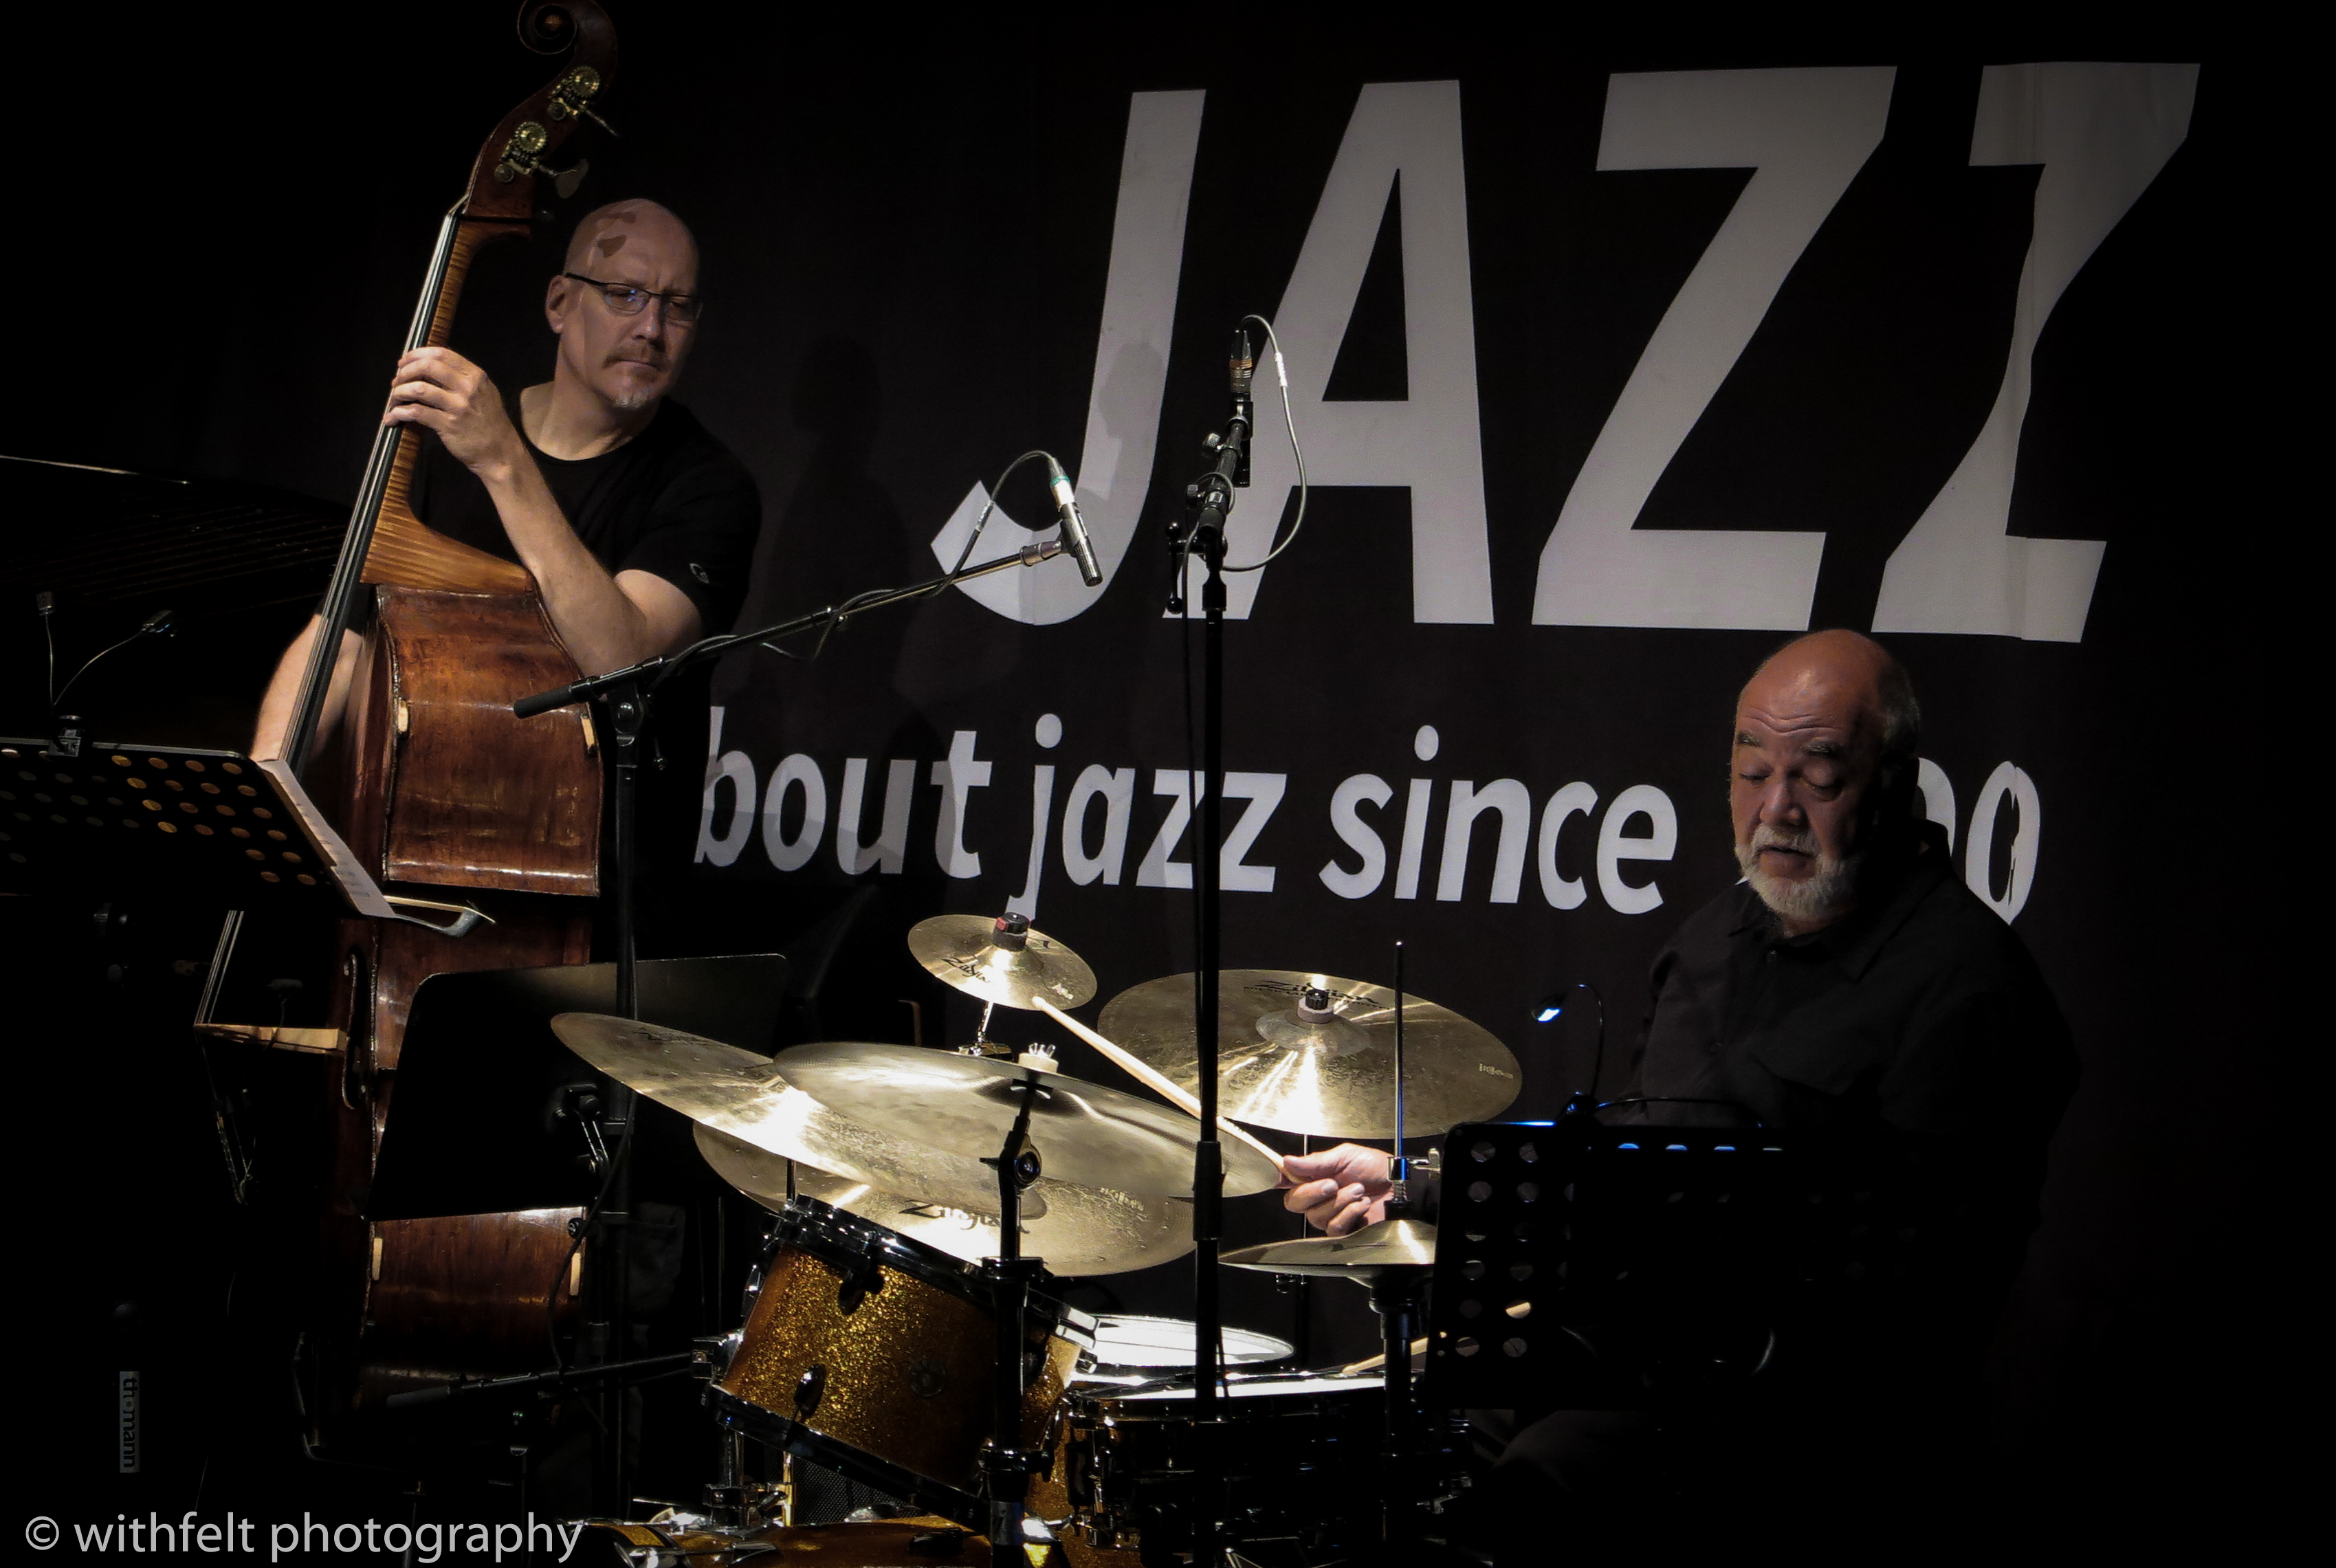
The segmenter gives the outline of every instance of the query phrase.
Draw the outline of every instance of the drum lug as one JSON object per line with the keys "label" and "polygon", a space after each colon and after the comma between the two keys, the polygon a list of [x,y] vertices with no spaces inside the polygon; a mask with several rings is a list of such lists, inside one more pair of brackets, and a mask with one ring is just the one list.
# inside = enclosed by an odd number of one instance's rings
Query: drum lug
{"label": "drum lug", "polygon": [[730,1363],[743,1339],[743,1331],[735,1330],[723,1335],[696,1337],[692,1342],[697,1375],[709,1383],[718,1382],[726,1375]]}
{"label": "drum lug", "polygon": [[797,1420],[807,1422],[815,1412],[823,1396],[828,1371],[824,1365],[815,1363],[805,1369],[797,1381],[793,1393],[793,1405]]}
{"label": "drum lug", "polygon": [[881,1266],[874,1258],[861,1253],[844,1272],[838,1285],[837,1306],[840,1312],[847,1317],[856,1311],[868,1296],[881,1290],[885,1282]]}

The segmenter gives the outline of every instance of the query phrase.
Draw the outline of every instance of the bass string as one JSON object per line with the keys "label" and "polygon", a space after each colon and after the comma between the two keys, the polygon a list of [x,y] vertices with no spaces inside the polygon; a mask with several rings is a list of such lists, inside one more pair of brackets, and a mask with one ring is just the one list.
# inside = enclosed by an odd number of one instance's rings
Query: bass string
{"label": "bass string", "polygon": [[[363,570],[401,445],[403,426],[384,426],[377,430],[355,506],[320,612],[321,626],[307,657],[285,756],[296,774],[305,774],[317,736],[344,631],[351,625],[363,583]],[[409,354],[429,342],[453,261],[462,208],[461,203],[445,216],[403,349]]]}

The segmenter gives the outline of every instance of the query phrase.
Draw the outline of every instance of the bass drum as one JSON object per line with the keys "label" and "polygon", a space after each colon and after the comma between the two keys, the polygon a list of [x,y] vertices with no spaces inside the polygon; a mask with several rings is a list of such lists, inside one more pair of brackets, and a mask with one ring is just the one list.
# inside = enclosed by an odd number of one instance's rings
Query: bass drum
{"label": "bass drum", "polygon": [[822,1568],[988,1568],[993,1559],[985,1537],[940,1516],[853,1521],[814,1526],[768,1525],[739,1529],[705,1522],[638,1524],[596,1521],[584,1523],[569,1563],[607,1568],[707,1568],[715,1564],[757,1563],[778,1568],[801,1562]]}
{"label": "bass drum", "polygon": [[[815,1200],[798,1196],[779,1212],[764,1247],[745,1325],[735,1335],[709,1400],[722,1423],[861,1483],[970,1525],[980,1524],[979,1458],[993,1430],[997,1329],[988,1282],[968,1263]],[[1093,1320],[1033,1289],[1025,1348],[1022,1444],[1041,1446],[1078,1357],[1092,1346]]]}

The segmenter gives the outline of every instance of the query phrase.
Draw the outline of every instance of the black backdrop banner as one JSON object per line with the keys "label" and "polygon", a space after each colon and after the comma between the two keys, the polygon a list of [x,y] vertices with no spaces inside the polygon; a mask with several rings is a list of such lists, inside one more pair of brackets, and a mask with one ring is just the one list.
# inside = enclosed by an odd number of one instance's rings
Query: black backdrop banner
{"label": "black backdrop banner", "polygon": [[[1062,560],[855,622],[810,663],[743,649],[667,715],[652,945],[746,950],[862,884],[882,888],[884,959],[859,1024],[904,1033],[900,930],[925,913],[1020,910],[1089,959],[1109,995],[1192,965],[1188,627],[1171,616],[1166,527],[1223,415],[1225,345],[1246,311],[1276,322],[1312,490],[1297,542],[1235,583],[1228,644],[1225,959],[1383,982],[1400,938],[1414,990],[1493,1027],[1525,1066],[1513,1115],[1547,1117],[1590,1078],[1591,1031],[1532,1021],[1536,1000],[1573,979],[1601,987],[1613,1016],[1602,1090],[1620,1092],[1651,955],[1673,925],[1734,881],[1723,794],[1733,694],[1767,651],[1804,628],[1869,629],[1910,666],[1926,713],[1922,794],[1971,882],[2037,953],[2086,1060],[2004,1356],[2010,1402],[2041,1432],[2130,1373],[2186,1297],[2158,1274],[2169,1222],[2211,1251],[2195,1177],[2213,1153],[2175,1125],[2201,1004],[2159,979],[2174,959],[2123,758],[2156,697],[2146,669],[2170,624],[2223,613],[2190,548],[2206,487],[2198,436],[2214,396],[2200,271],[2215,210],[2217,72],[2192,48],[1933,51],[1618,46],[1556,50],[1523,34],[1443,42],[1427,54],[1354,37],[1273,65],[1132,38],[913,51],[867,34],[811,52],[783,33],[719,37],[671,7],[618,19],[628,52],[584,204],[642,194],[672,205],[702,238],[709,310],[680,396],[756,473],[766,513],[742,627],[943,570],[1007,459],[1046,446],[1073,472],[1107,577],[1092,591]],[[458,66],[430,90],[431,122],[390,156],[370,126],[321,186],[279,132],[340,98],[323,59],[262,104],[230,102],[188,135],[217,183],[92,220],[92,249],[133,280],[162,235],[186,267],[156,319],[84,329],[57,407],[31,426],[43,455],[250,478],[331,496],[348,492],[446,180],[534,70],[487,19],[455,11],[439,40]],[[508,385],[549,374],[539,302],[565,230],[482,260],[456,339]],[[1253,562],[1295,504],[1281,394],[1262,355],[1255,482],[1234,513],[1232,558]],[[287,231],[263,268],[219,254],[234,187],[276,191]],[[1052,528],[1052,506],[1030,472],[1007,485],[979,554]],[[349,90],[386,102],[422,56],[384,43]]]}

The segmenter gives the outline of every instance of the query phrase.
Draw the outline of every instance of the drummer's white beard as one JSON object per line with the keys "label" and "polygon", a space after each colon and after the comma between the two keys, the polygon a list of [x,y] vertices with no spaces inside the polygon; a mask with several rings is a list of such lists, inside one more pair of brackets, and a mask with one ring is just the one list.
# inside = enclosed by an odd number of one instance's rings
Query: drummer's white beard
{"label": "drummer's white beard", "polygon": [[[1855,854],[1839,860],[1822,850],[1815,835],[1762,824],[1756,827],[1750,843],[1737,846],[1735,852],[1743,876],[1766,907],[1780,919],[1802,924],[1821,923],[1844,911],[1853,901],[1862,858]],[[1774,846],[1813,856],[1816,868],[1810,876],[1794,881],[1767,874],[1760,862],[1759,851]]]}

